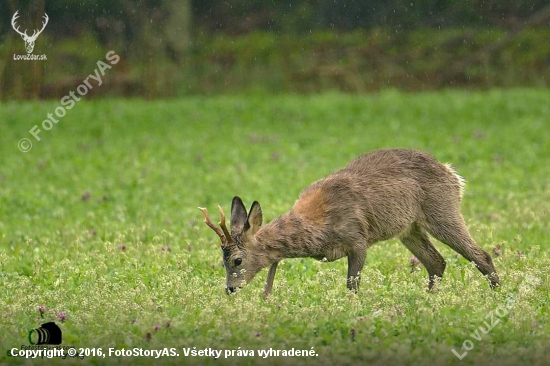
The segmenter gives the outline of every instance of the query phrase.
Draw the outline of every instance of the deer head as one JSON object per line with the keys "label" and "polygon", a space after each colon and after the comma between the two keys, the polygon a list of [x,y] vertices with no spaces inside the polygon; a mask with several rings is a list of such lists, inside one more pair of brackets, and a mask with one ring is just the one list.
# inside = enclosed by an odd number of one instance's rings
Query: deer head
{"label": "deer head", "polygon": [[42,24],[42,29],[38,30],[34,30],[33,34],[30,36],[27,35],[27,29],[23,32],[19,31],[19,26],[16,25],[16,20],[18,17],[18,11],[12,16],[12,21],[11,23],[14,30],[19,34],[20,34],[24,41],[26,50],[29,55],[33,51],[36,39],[43,31],[47,24],[49,19],[46,13],[43,17],[46,20]]}
{"label": "deer head", "polygon": [[231,211],[231,235],[225,225],[225,214],[219,205],[220,218],[219,227],[212,223],[206,208],[199,208],[203,213],[205,217],[205,223],[220,237],[223,256],[223,260],[226,270],[226,290],[228,294],[235,292],[236,288],[240,287],[245,283],[250,282],[259,271],[269,264],[263,256],[262,251],[258,249],[259,244],[256,240],[254,236],[262,224],[262,212],[259,203],[255,201],[252,205],[248,214],[242,200],[238,197],[234,197],[232,202]]}

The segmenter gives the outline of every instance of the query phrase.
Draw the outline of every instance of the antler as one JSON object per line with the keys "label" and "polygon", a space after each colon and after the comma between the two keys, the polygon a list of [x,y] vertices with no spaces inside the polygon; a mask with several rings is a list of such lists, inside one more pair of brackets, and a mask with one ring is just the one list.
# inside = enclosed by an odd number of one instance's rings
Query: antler
{"label": "antler", "polygon": [[19,34],[26,39],[36,39],[42,32],[45,28],[48,23],[49,19],[48,15],[46,14],[42,17],[46,19],[45,20],[42,24],[43,25],[41,30],[40,31],[34,30],[33,34],[32,36],[28,36],[26,32],[27,30],[24,32],[19,31],[19,26],[16,25],[16,21],[19,17],[18,15],[18,11],[16,11],[12,18],[12,22],[11,23],[14,30]]}
{"label": "antler", "polygon": [[45,18],[45,22],[42,22],[43,25],[41,30],[40,31],[34,30],[33,35],[29,38],[37,38],[42,32],[45,28],[48,23],[49,19],[48,15],[45,13],[46,14],[42,17]]}
{"label": "antler", "polygon": [[228,238],[229,242],[232,242],[232,239],[228,229],[227,230],[225,215],[223,209],[218,204],[218,210],[220,214],[220,222],[218,223],[222,229],[224,233],[224,235]]}
{"label": "antler", "polygon": [[220,221],[218,224],[221,228],[217,227],[211,220],[209,216],[208,212],[206,208],[198,207],[203,213],[205,217],[204,222],[220,237],[221,243],[222,248],[227,246],[232,243],[232,239],[226,226],[225,219],[225,215],[221,206],[218,206],[218,210],[220,214]]}
{"label": "antler", "polygon": [[20,30],[19,32],[19,26],[16,27],[16,20],[18,17],[18,11],[15,11],[17,12],[13,15],[11,24],[12,24],[13,29],[19,34],[24,37],[27,37],[28,39],[28,35],[26,33],[26,29],[24,33],[23,34]]}

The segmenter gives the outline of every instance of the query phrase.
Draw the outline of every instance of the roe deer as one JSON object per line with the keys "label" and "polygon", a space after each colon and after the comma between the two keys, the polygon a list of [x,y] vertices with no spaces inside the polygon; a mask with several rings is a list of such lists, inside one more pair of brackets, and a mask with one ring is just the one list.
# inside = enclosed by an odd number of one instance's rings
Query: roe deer
{"label": "roe deer", "polygon": [[256,273],[265,267],[270,266],[264,293],[266,298],[271,291],[278,263],[285,258],[308,257],[333,261],[346,256],[348,261],[347,288],[357,293],[361,272],[365,262],[367,248],[377,242],[396,237],[417,257],[427,270],[429,275],[428,289],[432,288],[436,277],[442,277],[447,263],[431,242],[428,233],[474,263],[481,273],[489,277],[492,289],[500,284],[490,255],[479,247],[471,237],[460,212],[464,181],[448,164],[441,164],[432,156],[425,152],[406,149],[385,149],[370,152],[357,157],[344,168],[312,184],[303,190],[291,211],[280,216],[262,228],[262,211],[259,203],[254,201],[248,213],[240,197],[233,197],[231,209],[230,234],[225,224],[225,216],[222,209],[218,206],[221,217],[220,228],[213,224],[206,209],[202,208],[206,224],[220,236],[227,276],[226,291],[231,294],[238,287],[252,280]]}

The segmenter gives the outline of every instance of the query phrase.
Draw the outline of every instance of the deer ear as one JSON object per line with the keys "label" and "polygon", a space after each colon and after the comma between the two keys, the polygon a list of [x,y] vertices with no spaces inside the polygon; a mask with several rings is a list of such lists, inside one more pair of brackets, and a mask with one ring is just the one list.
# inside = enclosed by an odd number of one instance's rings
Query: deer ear
{"label": "deer ear", "polygon": [[244,227],[244,231],[251,233],[253,236],[257,232],[262,224],[263,218],[262,212],[260,204],[256,201],[254,201],[250,209],[248,216],[247,221]]}
{"label": "deer ear", "polygon": [[247,221],[247,214],[246,209],[240,197],[236,196],[233,199],[231,207],[231,219],[230,223],[231,231],[233,234],[242,232]]}

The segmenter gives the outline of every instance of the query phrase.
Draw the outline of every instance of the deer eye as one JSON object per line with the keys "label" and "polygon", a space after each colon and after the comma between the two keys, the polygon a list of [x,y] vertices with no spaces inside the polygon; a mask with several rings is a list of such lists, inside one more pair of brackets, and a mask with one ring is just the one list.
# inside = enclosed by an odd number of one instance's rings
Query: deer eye
{"label": "deer eye", "polygon": [[242,261],[242,258],[238,258],[234,260],[234,265],[237,266],[241,265]]}

